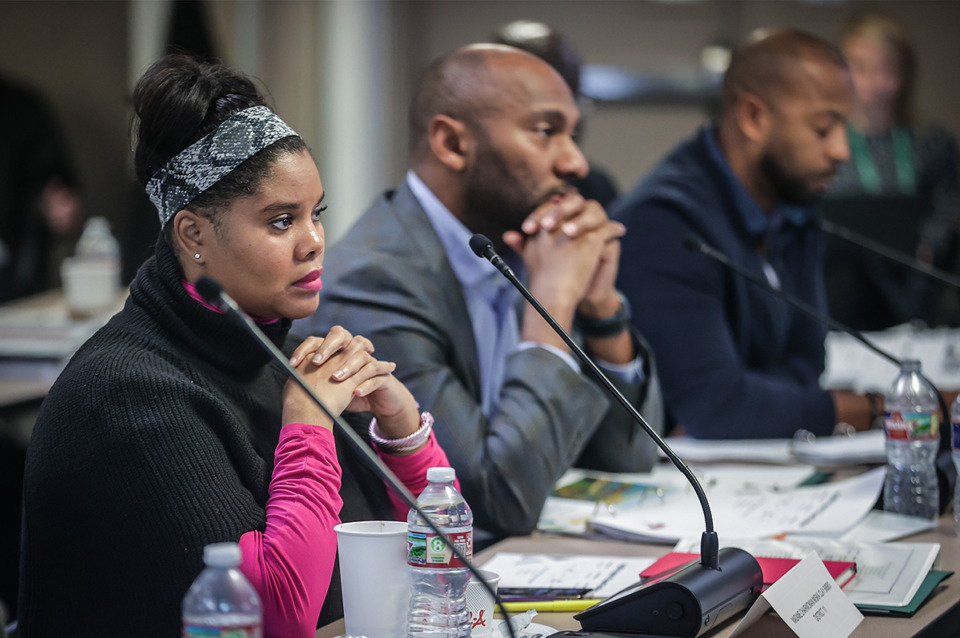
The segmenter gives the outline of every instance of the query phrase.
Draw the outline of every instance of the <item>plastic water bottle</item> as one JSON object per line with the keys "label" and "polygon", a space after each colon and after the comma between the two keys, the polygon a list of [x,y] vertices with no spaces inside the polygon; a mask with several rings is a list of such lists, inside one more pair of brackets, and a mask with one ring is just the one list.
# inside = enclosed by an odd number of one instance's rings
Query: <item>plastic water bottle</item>
{"label": "plastic water bottle", "polygon": [[118,242],[111,233],[109,221],[103,217],[91,217],[86,222],[82,233],[76,246],[75,255],[80,258],[109,260],[119,262],[120,256],[120,250]]}
{"label": "plastic water bottle", "polygon": [[218,543],[205,546],[203,558],[206,567],[192,584],[182,602],[183,638],[262,638],[262,610],[259,598],[255,590],[238,568],[242,559],[240,547],[235,543]]}
{"label": "plastic water bottle", "polygon": [[[408,638],[465,638],[471,635],[470,613],[466,606],[466,591],[471,575],[468,568],[453,556],[452,550],[412,508],[408,516],[408,566],[412,584],[407,633]],[[416,503],[463,553],[468,560],[472,558],[473,540],[473,513],[454,485],[455,470],[448,467],[434,467],[427,470],[428,485],[420,495]]]}
{"label": "plastic water bottle", "polygon": [[934,520],[939,514],[939,495],[935,464],[935,459],[939,445],[939,412],[936,393],[933,387],[920,376],[921,362],[914,360],[904,360],[898,377],[885,395],[885,426],[888,463],[884,492],[884,510]]}
{"label": "plastic water bottle", "polygon": [[[952,454],[954,466],[957,471],[957,483],[960,483],[960,395],[958,395],[951,406],[951,428]],[[960,537],[960,491],[955,483],[953,498],[953,510],[956,532]]]}
{"label": "plastic water bottle", "polygon": [[61,277],[66,300],[72,315],[79,317],[96,315],[112,309],[117,305],[121,279],[120,251],[118,241],[111,235],[108,221],[100,216],[88,219],[76,247],[75,255],[64,259],[61,265]]}

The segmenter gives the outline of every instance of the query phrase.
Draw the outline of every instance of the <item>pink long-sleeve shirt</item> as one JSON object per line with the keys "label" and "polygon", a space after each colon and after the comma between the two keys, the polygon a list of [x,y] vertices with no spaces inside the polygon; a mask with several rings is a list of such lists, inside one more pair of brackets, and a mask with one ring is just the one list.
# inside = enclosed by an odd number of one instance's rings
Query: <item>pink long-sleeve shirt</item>
{"label": "pink long-sleeve shirt", "polygon": [[[241,570],[257,590],[263,605],[263,624],[265,636],[308,638],[315,634],[317,618],[326,596],[336,557],[336,534],[333,527],[339,523],[341,473],[332,433],[325,428],[302,424],[291,424],[282,428],[277,449],[266,510],[266,530],[253,530],[242,535],[239,542],[243,553]],[[434,466],[449,466],[446,456],[432,435],[423,449],[408,456],[395,456],[379,453],[380,457],[414,495],[419,494],[426,486],[426,468]],[[399,496],[388,490],[395,519],[405,520],[408,507]]]}
{"label": "pink long-sleeve shirt", "polygon": [[[259,594],[263,608],[263,629],[266,637],[309,638],[315,634],[317,620],[326,596],[335,561],[337,544],[334,526],[339,524],[341,473],[332,432],[326,428],[305,424],[289,424],[281,429],[267,501],[265,531],[253,530],[242,535],[239,541],[243,558],[241,570]],[[409,456],[394,456],[377,451],[380,457],[413,495],[419,494],[427,485],[426,469],[435,466],[450,466],[446,456],[431,433],[427,445]],[[401,497],[387,489],[395,520],[406,520],[408,507]],[[222,312],[204,300],[192,283],[183,280],[182,285],[195,300],[212,311]]]}

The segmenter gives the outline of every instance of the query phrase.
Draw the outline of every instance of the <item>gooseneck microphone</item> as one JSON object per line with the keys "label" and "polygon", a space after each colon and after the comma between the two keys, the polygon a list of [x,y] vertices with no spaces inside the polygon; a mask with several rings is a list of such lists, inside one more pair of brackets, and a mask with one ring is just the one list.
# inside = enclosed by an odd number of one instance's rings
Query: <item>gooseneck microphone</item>
{"label": "gooseneck microphone", "polygon": [[702,507],[705,521],[705,530],[701,542],[701,565],[714,570],[718,569],[718,541],[714,527],[712,513],[706,496],[698,480],[683,460],[681,460],[616,387],[546,310],[520,280],[494,249],[491,240],[482,234],[474,234],[469,242],[471,248],[477,256],[489,260],[521,293],[526,299],[571,349],[577,357],[600,381],[606,390],[620,404],[654,441],[692,485]]}
{"label": "gooseneck microphone", "polygon": [[[876,345],[861,332],[834,319],[793,295],[770,285],[765,279],[734,263],[722,252],[708,244],[699,237],[689,236],[683,240],[684,247],[692,252],[702,254],[716,261],[731,271],[800,310],[817,321],[835,330],[843,332],[851,336],[871,350],[900,368],[903,361]],[[950,411],[944,398],[940,391],[928,378],[921,374],[920,376],[930,384],[937,396],[939,406],[943,414],[943,422],[949,424],[950,420]],[[949,427],[940,427],[940,450],[949,450],[951,446]],[[946,506],[942,498],[941,507]]]}
{"label": "gooseneck microphone", "polygon": [[920,261],[891,248],[884,244],[854,231],[844,226],[821,218],[820,223],[821,229],[827,233],[840,238],[860,248],[877,254],[889,260],[900,264],[953,287],[960,288],[960,278],[946,271]]}
{"label": "gooseneck microphone", "polygon": [[707,256],[721,264],[726,268],[791,305],[797,308],[820,323],[839,331],[845,332],[863,344],[872,351],[899,367],[903,364],[901,360],[879,347],[871,341],[861,332],[847,326],[823,313],[794,295],[772,286],[765,279],[734,263],[723,253],[708,244],[698,237],[690,236],[683,240],[683,246],[689,251]]}
{"label": "gooseneck microphone", "polygon": [[711,510],[703,488],[687,465],[657,433],[563,328],[556,321],[496,252],[490,239],[481,234],[474,234],[468,243],[477,256],[489,260],[513,285],[563,340],[579,360],[657,445],[691,484],[703,510],[706,530],[702,533],[700,562],[693,561],[674,573],[648,583],[635,585],[575,616],[586,630],[638,632],[671,636],[698,636],[753,603],[762,589],[762,574],[756,559],[743,550],[731,547],[720,550]]}
{"label": "gooseneck microphone", "polygon": [[506,620],[505,624],[509,631],[510,638],[516,638],[507,610],[503,607],[502,600],[482,576],[479,571],[437,525],[419,507],[413,495],[353,429],[337,414],[331,411],[297,370],[290,364],[288,359],[223,289],[219,283],[210,277],[203,276],[196,283],[196,290],[207,302],[225,312],[228,317],[249,334],[284,368],[287,373],[307,394],[311,399],[334,423],[347,440],[351,449],[392,489],[425,520],[432,531],[441,537],[457,558],[465,565],[491,596]]}

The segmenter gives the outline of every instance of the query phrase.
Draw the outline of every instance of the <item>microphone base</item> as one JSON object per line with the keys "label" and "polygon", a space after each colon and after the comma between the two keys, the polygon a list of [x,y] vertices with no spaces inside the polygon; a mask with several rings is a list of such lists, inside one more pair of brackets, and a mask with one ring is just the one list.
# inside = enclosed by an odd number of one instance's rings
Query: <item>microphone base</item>
{"label": "microphone base", "polygon": [[645,583],[639,583],[621,591],[610,598],[574,616],[584,630],[628,634],[653,634],[673,637],[694,638],[714,628],[734,615],[747,608],[758,598],[763,586],[762,572],[758,562],[751,554],[737,548],[725,548],[719,551],[720,570],[709,569],[694,561]]}

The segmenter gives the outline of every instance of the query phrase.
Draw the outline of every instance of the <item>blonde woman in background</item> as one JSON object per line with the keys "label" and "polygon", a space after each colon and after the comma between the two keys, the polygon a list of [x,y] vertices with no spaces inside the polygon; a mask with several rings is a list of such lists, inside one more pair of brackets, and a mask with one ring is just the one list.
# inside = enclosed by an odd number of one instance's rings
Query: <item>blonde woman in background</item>
{"label": "blonde woman in background", "polygon": [[[875,11],[867,11],[856,15],[842,28],[839,43],[851,71],[856,90],[847,128],[851,159],[840,167],[831,188],[830,197],[843,198],[855,197],[904,198],[906,214],[917,214],[919,240],[914,256],[922,261],[947,268],[956,258],[954,228],[960,207],[958,187],[957,144],[953,134],[941,126],[918,124],[914,104],[917,75],[917,63],[914,49],[902,27],[889,16]],[[864,267],[876,297],[852,304],[850,295],[831,296],[831,312],[839,319],[862,329],[876,329],[914,319],[937,320],[935,293],[925,280],[915,278],[901,266],[877,261]],[[838,307],[844,298],[851,304]]]}

